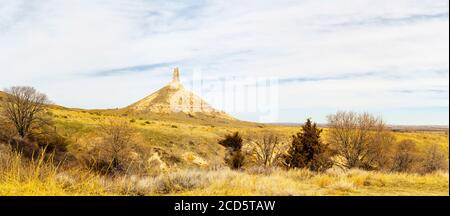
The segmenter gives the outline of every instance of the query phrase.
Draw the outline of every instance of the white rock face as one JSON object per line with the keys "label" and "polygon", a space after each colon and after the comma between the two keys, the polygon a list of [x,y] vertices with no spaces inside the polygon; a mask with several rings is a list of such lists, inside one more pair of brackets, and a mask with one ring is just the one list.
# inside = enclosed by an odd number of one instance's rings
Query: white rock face
{"label": "white rock face", "polygon": [[179,77],[180,76],[179,69],[177,68],[175,68],[173,74],[173,78],[170,84],[169,83],[170,88],[176,90],[182,87]]}
{"label": "white rock face", "polygon": [[188,90],[184,88],[180,80],[180,73],[178,68],[175,68],[173,72],[173,77],[171,82],[167,85],[156,92],[137,102],[127,107],[134,110],[143,112],[164,113],[179,113],[192,114],[194,115],[199,113],[211,116],[224,118],[229,119],[234,119],[222,111],[216,110],[199,97],[194,94]]}

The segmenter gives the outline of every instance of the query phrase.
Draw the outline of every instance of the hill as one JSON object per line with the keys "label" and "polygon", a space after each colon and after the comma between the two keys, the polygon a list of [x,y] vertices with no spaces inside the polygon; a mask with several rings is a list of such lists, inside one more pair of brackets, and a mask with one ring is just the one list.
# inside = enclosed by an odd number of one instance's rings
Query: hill
{"label": "hill", "polygon": [[99,115],[129,117],[131,119],[141,119],[157,121],[177,122],[200,125],[213,126],[224,126],[231,125],[239,127],[245,126],[257,127],[263,125],[257,123],[241,121],[220,110],[214,108],[201,98],[185,88],[181,82],[179,69],[175,68],[173,72],[173,80],[157,91],[138,101],[126,107],[118,109],[95,109],[89,110],[74,108],[69,108],[52,105],[52,108],[59,110],[87,113],[94,113]]}
{"label": "hill", "polygon": [[214,118],[218,118],[230,120],[236,120],[223,111],[219,111],[213,108],[206,102],[195,94],[184,88],[180,80],[179,68],[175,68],[173,74],[173,80],[167,85],[156,92],[137,102],[127,107],[126,110],[132,113],[151,113],[168,114],[181,113],[192,117],[195,116],[204,116]]}
{"label": "hill", "polygon": [[4,92],[0,91],[0,101],[8,95]]}

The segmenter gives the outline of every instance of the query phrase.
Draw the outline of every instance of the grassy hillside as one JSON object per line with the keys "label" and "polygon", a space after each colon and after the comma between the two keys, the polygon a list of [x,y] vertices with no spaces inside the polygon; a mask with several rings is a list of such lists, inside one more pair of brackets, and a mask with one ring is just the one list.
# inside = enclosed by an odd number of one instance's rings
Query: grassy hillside
{"label": "grassy hillside", "polygon": [[129,122],[132,126],[138,130],[141,137],[142,144],[157,150],[161,155],[166,155],[166,159],[172,159],[167,162],[178,162],[178,165],[185,165],[183,158],[187,154],[192,153],[197,157],[204,158],[210,164],[221,163],[224,152],[223,148],[217,144],[218,139],[228,133],[241,129],[248,130],[252,128],[259,128],[257,124],[243,122],[214,119],[210,120],[194,117],[190,117],[182,114],[178,115],[167,115],[161,114],[134,116],[126,114],[118,110],[96,110],[90,111],[59,108],[53,108],[48,112],[55,120],[57,129],[59,133],[70,139],[73,145],[71,147],[81,148],[85,145],[89,144],[100,124],[111,119],[120,119]]}
{"label": "grassy hillside", "polygon": [[[81,145],[88,143],[99,124],[108,119],[121,119],[129,122],[138,130],[143,137],[143,143],[148,146],[155,148],[176,158],[182,159],[182,155],[191,152],[196,155],[203,158],[213,164],[222,162],[224,151],[223,147],[218,145],[216,142],[226,134],[238,131],[242,133],[244,137],[254,136],[259,134],[270,133],[275,134],[283,139],[288,143],[291,136],[299,131],[301,127],[291,126],[281,126],[228,120],[191,117],[183,114],[175,115],[153,114],[136,116],[121,110],[82,110],[54,107],[49,112],[55,120],[60,133]],[[438,143],[442,149],[448,152],[449,141],[448,140],[448,132],[422,132],[413,131],[409,132],[394,132],[395,136],[398,141],[408,139],[415,140],[419,151],[424,151],[428,145]],[[325,127],[323,137],[327,138],[327,130]]]}
{"label": "grassy hillside", "polygon": [[6,97],[6,93],[5,93],[1,91],[0,92],[0,100],[1,100]]}
{"label": "grassy hillside", "polygon": [[[126,110],[115,109],[111,110],[92,110],[72,109],[56,106],[51,106],[48,110],[47,114],[51,116],[54,120],[57,131],[69,140],[69,150],[73,152],[79,152],[88,147],[93,140],[95,140],[99,125],[110,119],[120,119],[128,122],[139,131],[141,145],[159,153],[163,158],[164,161],[170,165],[185,166],[195,166],[199,164],[191,163],[192,156],[207,163],[202,165],[218,165],[223,164],[224,148],[217,144],[218,140],[227,134],[237,131],[241,132],[244,138],[260,134],[269,133],[275,134],[283,139],[287,146],[291,136],[299,131],[301,127],[295,126],[281,126],[229,120],[217,118],[217,119],[198,116],[191,116],[183,114],[135,114],[131,113]],[[442,149],[448,152],[448,132],[394,132],[397,140],[411,139],[415,141],[420,151],[424,151],[425,148],[431,144],[438,143]],[[325,129],[323,138],[327,138],[327,129]]]}
{"label": "grassy hillside", "polygon": [[[217,118],[210,118],[200,115],[170,114],[137,114],[125,109],[97,110],[72,109],[51,105],[45,113],[54,120],[55,131],[67,140],[68,151],[76,156],[84,154],[98,138],[99,126],[107,120],[118,119],[128,122],[138,132],[136,137],[140,146],[151,152],[158,153],[159,157],[167,167],[156,174],[148,176],[132,175],[125,175],[113,177],[101,175],[79,167],[61,168],[50,162],[42,160],[32,161],[25,161],[17,154],[0,149],[0,195],[209,195],[448,195],[448,173],[442,172],[423,175],[374,172],[355,170],[344,171],[332,170],[321,174],[303,170],[260,169],[255,167],[249,167],[242,171],[233,171],[223,168],[225,149],[217,143],[224,135],[237,131],[243,134],[245,144],[248,138],[267,133],[276,134],[288,146],[292,135],[300,131],[299,126],[261,124]],[[448,131],[398,131],[394,132],[397,141],[409,139],[415,141],[420,152],[424,152],[427,147],[437,143],[448,157]],[[328,131],[325,127],[323,137],[326,141]],[[0,92],[0,98],[5,96]]]}

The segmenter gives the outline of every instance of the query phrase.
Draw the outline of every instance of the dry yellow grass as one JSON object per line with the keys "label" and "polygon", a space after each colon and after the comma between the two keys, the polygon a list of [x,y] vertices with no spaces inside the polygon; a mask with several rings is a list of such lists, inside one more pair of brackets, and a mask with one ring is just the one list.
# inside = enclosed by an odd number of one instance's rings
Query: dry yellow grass
{"label": "dry yellow grass", "polygon": [[307,170],[273,170],[266,174],[254,174],[243,171],[234,171],[227,169],[213,171],[203,170],[177,170],[170,172],[166,172],[154,177],[146,176],[131,176],[109,177],[97,175],[87,170],[61,169],[41,157],[34,161],[23,161],[20,155],[11,152],[6,155],[3,150],[2,160],[0,166],[0,195],[6,196],[11,195],[17,196],[26,195],[71,195],[174,195],[229,195],[233,196],[248,195],[326,195],[388,195],[392,196],[399,195],[430,195],[449,196],[449,178],[448,173],[438,172],[425,175],[372,172],[357,170],[342,171],[338,170],[331,170],[325,173],[318,174]]}
{"label": "dry yellow grass", "polygon": [[448,195],[448,173],[435,173],[422,176],[411,174],[402,174],[356,171],[352,170],[338,174],[333,173],[317,174],[305,174],[305,171],[299,170],[293,171],[278,171],[268,176],[254,175],[238,172],[233,172],[226,178],[220,178],[207,187],[182,193],[182,195],[307,195],[311,196],[318,195],[387,195],[391,196],[400,195]]}
{"label": "dry yellow grass", "polygon": [[[71,139],[77,146],[71,146],[74,148],[82,148],[90,143],[96,136],[95,132],[97,127],[100,123],[110,119],[121,119],[127,121],[140,132],[143,138],[143,145],[148,147],[157,148],[177,158],[182,159],[185,152],[191,152],[202,157],[211,164],[221,163],[224,153],[222,146],[217,145],[217,141],[226,134],[238,131],[245,137],[268,132],[274,134],[289,143],[291,136],[299,131],[300,127],[288,126],[265,125],[259,124],[235,121],[218,123],[218,119],[209,121],[197,119],[187,119],[175,116],[134,116],[117,113],[113,110],[100,111],[67,109],[55,107],[49,110],[56,122],[58,131],[62,134]],[[410,139],[416,142],[419,151],[424,152],[426,148],[432,144],[437,144],[448,154],[448,133],[444,132],[395,132],[394,134],[398,141],[406,139]],[[323,138],[327,137],[328,130],[324,129]],[[181,160],[183,164],[189,164],[189,161]]]}
{"label": "dry yellow grass", "polygon": [[[42,159],[30,162],[22,160],[18,154],[0,155],[1,164],[0,169],[0,195],[333,195],[449,195],[449,178],[447,172],[440,172],[424,175],[415,174],[372,172],[357,170],[342,171],[338,170],[331,170],[325,173],[314,173],[307,170],[273,170],[269,172],[233,171],[226,169],[211,171],[201,168],[206,161],[209,167],[222,164],[224,149],[216,143],[225,134],[239,130],[244,136],[263,133],[269,131],[283,138],[288,139],[300,130],[299,127],[264,125],[254,123],[236,122],[229,123],[216,120],[210,122],[198,119],[189,119],[164,116],[128,116],[109,111],[93,111],[69,109],[54,107],[48,110],[55,121],[59,133],[70,140],[69,151],[76,152],[90,144],[96,137],[96,128],[104,121],[110,119],[120,119],[128,121],[139,131],[142,138],[142,145],[151,148],[156,148],[179,160],[176,168],[172,165],[168,171],[161,173],[157,176],[128,176],[112,177],[102,176],[80,168],[62,169]],[[416,142],[419,150],[424,150],[429,144],[437,143],[448,153],[448,132],[395,132],[396,140],[411,139]],[[325,128],[324,137],[328,134]]]}

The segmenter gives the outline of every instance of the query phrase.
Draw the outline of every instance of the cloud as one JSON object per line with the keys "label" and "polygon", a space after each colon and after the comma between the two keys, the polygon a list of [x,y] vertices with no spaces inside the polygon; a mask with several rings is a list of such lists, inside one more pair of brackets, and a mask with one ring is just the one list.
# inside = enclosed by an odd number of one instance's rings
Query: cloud
{"label": "cloud", "polygon": [[440,94],[444,94],[448,95],[448,90],[442,89],[428,89],[424,90],[395,90],[391,92],[398,93],[410,94],[423,93],[431,93]]}
{"label": "cloud", "polygon": [[[272,77],[280,80],[280,109],[320,109],[334,110],[339,108],[404,107],[411,109],[426,106],[448,106],[448,100],[427,89],[434,89],[448,92],[449,56],[449,13],[447,0],[341,0],[338,5],[334,0],[317,1],[313,0],[298,1],[282,0],[215,1],[201,0],[190,1],[138,0],[134,1],[106,0],[0,0],[0,88],[16,85],[31,85],[49,94],[56,103],[71,107],[104,108],[125,106],[167,83],[170,79],[172,66],[179,66],[182,73],[182,80],[189,81],[192,74],[201,71],[205,79],[215,80],[229,77],[252,78]],[[306,87],[318,94],[316,98],[310,98]],[[247,120],[258,120],[249,116]],[[403,90],[412,91],[407,94]]]}
{"label": "cloud", "polygon": [[331,80],[344,80],[362,78],[372,77],[376,75],[378,73],[372,72],[368,72],[364,73],[360,73],[346,74],[342,74],[334,76],[314,77],[299,77],[280,79],[278,83],[283,84],[293,82],[317,82]]}
{"label": "cloud", "polygon": [[125,75],[133,73],[144,72],[152,71],[152,70],[165,67],[166,68],[170,66],[174,67],[179,64],[181,64],[178,62],[169,62],[165,63],[158,63],[154,64],[140,65],[121,68],[97,71],[92,73],[89,73],[90,76],[110,76]]}
{"label": "cloud", "polygon": [[444,13],[426,14],[417,14],[411,15],[404,17],[375,17],[364,20],[360,20],[349,22],[337,23],[328,26],[331,27],[344,27],[346,28],[351,27],[355,27],[379,25],[402,25],[414,23],[419,22],[424,22],[436,20],[448,20],[449,16],[449,12],[442,12]]}

